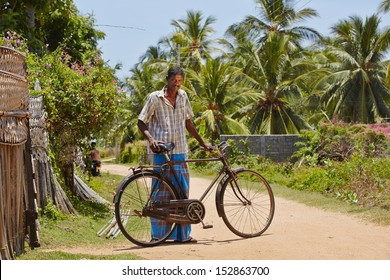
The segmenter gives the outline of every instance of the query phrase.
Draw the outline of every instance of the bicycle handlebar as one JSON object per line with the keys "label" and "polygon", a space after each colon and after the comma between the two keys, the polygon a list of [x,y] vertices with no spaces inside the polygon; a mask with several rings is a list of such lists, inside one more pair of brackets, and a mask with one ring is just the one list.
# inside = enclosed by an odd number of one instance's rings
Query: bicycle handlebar
{"label": "bicycle handlebar", "polygon": [[[175,146],[175,144],[171,142],[167,142],[169,143],[160,143],[158,144],[159,150],[154,153],[160,153],[169,152],[173,150]],[[222,152],[228,147],[231,146],[225,141],[220,142],[217,146],[212,146],[213,150],[217,149]],[[200,145],[197,145],[189,150],[192,152],[193,152],[200,148]]]}
{"label": "bicycle handlebar", "polygon": [[[217,145],[218,146],[212,146],[213,150],[217,149],[222,152],[223,151],[228,147],[229,147],[229,145],[226,141],[222,141],[222,142]],[[193,152],[200,148],[200,145],[197,145],[189,150],[192,152]]]}

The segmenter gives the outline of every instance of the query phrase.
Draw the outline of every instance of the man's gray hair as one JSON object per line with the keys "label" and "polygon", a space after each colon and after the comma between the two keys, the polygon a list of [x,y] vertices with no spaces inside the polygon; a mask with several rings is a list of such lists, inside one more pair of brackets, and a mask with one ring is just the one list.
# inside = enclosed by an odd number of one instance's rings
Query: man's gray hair
{"label": "man's gray hair", "polygon": [[179,75],[181,75],[184,79],[185,75],[185,74],[182,68],[178,66],[177,67],[173,67],[168,70],[167,77],[168,79],[174,76]]}

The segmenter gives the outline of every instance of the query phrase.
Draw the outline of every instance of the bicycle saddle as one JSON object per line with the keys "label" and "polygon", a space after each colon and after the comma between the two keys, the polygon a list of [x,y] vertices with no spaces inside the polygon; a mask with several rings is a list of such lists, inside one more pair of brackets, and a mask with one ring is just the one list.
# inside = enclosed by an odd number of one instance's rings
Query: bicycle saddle
{"label": "bicycle saddle", "polygon": [[159,150],[157,153],[160,153],[169,152],[173,150],[175,146],[175,144],[171,142],[167,142],[169,143],[160,143],[158,144]]}

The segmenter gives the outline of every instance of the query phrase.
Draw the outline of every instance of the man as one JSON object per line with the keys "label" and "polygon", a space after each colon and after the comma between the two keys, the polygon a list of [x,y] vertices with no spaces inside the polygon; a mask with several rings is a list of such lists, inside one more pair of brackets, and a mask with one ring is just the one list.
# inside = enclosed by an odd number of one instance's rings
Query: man
{"label": "man", "polygon": [[96,147],[96,140],[93,140],[91,143],[91,150],[89,155],[92,162],[91,165],[91,170],[92,176],[100,176],[100,171],[101,163],[100,152]]}
{"label": "man", "polygon": [[[212,146],[205,143],[192,122],[193,112],[189,100],[185,91],[180,88],[184,79],[184,71],[179,67],[169,68],[166,79],[167,83],[163,89],[150,94],[139,116],[138,122],[138,126],[148,142],[148,151],[158,152],[158,144],[171,142],[175,144],[175,147],[170,155],[171,159],[179,161],[187,158],[188,150],[186,135],[186,130],[195,138],[204,149],[211,150]],[[191,230],[191,225],[178,225],[176,231],[171,234],[170,239],[179,242],[197,242],[190,234]],[[188,198],[189,192],[189,178],[188,167],[186,163],[174,165],[180,181],[184,189],[184,192]],[[169,224],[159,221],[152,219],[152,238],[157,238],[164,233],[165,228],[169,228]],[[160,154],[154,154],[153,159],[154,164],[162,164],[165,160],[164,156]],[[176,180],[172,178],[173,183],[177,186]]]}

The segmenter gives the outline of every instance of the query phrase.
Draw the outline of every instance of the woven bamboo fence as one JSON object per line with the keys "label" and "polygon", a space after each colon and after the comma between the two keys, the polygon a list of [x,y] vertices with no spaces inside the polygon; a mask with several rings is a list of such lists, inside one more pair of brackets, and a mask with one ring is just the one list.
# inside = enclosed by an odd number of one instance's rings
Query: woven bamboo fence
{"label": "woven bamboo fence", "polygon": [[7,72],[15,74],[21,76],[25,76],[26,74],[26,69],[25,54],[14,49],[9,47],[1,46],[0,53],[0,69]]}
{"label": "woven bamboo fence", "polygon": [[43,107],[43,96],[36,96],[34,97],[30,97],[29,110],[31,115],[30,120],[31,147],[34,170],[34,177],[37,188],[37,202],[39,208],[44,209],[48,202],[49,198],[57,208],[60,211],[66,214],[77,214],[77,212],[60,185],[53,170],[48,154],[48,140],[46,128],[46,116]]}
{"label": "woven bamboo fence", "polygon": [[28,104],[29,96],[24,54],[5,47],[0,47],[0,245],[0,259],[13,259],[15,255],[21,254],[24,249],[24,244],[27,236],[31,247],[39,245],[36,223],[37,212],[32,181],[32,174],[28,172],[31,168],[31,160],[29,163],[29,153],[26,147],[29,141],[28,115]]}

